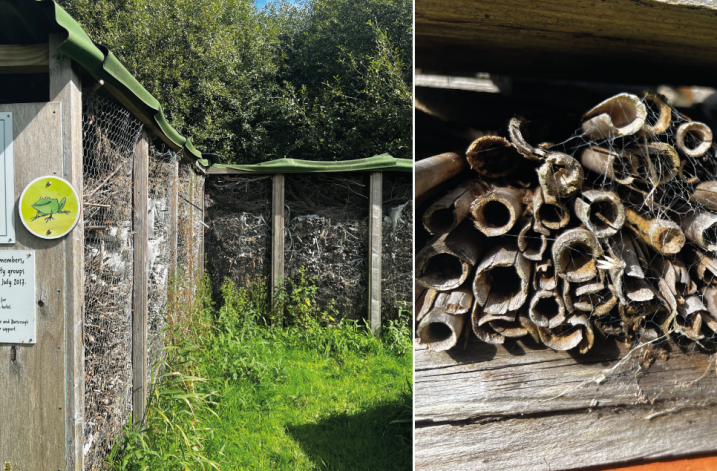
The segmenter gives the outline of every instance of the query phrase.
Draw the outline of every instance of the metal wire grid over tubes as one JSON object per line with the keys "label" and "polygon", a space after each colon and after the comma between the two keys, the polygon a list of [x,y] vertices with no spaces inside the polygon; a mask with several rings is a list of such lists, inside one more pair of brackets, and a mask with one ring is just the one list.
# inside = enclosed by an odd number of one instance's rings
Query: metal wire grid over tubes
{"label": "metal wire grid over tubes", "polygon": [[142,124],[121,106],[87,89],[83,96],[83,131],[84,165],[83,170],[85,245],[84,260],[85,282],[85,317],[84,334],[85,356],[85,417],[83,453],[87,470],[103,469],[108,455],[116,438],[121,432],[132,409],[132,368],[131,358],[132,338],[131,321],[133,278],[132,197],[133,153],[142,129]]}
{"label": "metal wire grid over tubes", "polygon": [[186,297],[183,301],[186,305],[193,305],[196,281],[201,272],[201,266],[204,262],[200,259],[204,230],[205,226],[203,222],[204,205],[202,200],[204,177],[196,175],[188,165],[180,164],[179,170],[178,191],[178,225],[177,232],[178,238],[177,247],[178,287],[183,291],[181,295]]}

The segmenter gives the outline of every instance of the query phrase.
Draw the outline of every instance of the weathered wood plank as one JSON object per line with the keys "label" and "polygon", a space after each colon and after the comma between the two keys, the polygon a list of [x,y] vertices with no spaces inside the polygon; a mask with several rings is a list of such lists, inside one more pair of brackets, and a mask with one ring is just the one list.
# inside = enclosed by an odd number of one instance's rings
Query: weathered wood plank
{"label": "weathered wood plank", "polygon": [[[273,178],[272,207],[272,223],[271,274],[272,278],[271,285],[271,295],[272,307],[276,309],[276,292],[283,282],[284,278],[284,207],[285,179],[283,174],[275,174]],[[284,322],[280,314],[279,314],[278,324]]]}
{"label": "weathered wood plank", "polygon": [[[530,340],[510,341],[500,347],[472,340],[465,349],[458,347],[450,351],[436,353],[416,344],[415,351],[416,469],[447,469],[459,462],[466,466],[453,469],[548,469],[542,458],[549,450],[549,463],[553,470],[636,459],[717,450],[717,445],[709,431],[717,421],[717,379],[714,356],[698,352],[687,353],[671,343],[658,350],[649,345],[633,350],[613,340],[600,340],[587,355],[553,351]],[[689,439],[670,441],[672,434],[687,427],[693,431]],[[540,440],[531,431],[542,423],[546,423]],[[601,422],[594,411],[602,411]]]}
{"label": "weathered wood plank", "polygon": [[199,231],[198,251],[197,256],[198,271],[197,273],[199,278],[203,277],[205,265],[204,246],[205,224],[204,226],[205,218],[205,177],[200,175],[201,176],[197,176],[198,182],[197,186],[199,206],[200,206],[199,215],[200,224]]}
{"label": "weathered wood plank", "polygon": [[48,44],[37,44],[35,45],[0,45],[0,74],[17,73],[48,73],[50,69],[49,53],[50,47]]}
{"label": "weathered wood plank", "polygon": [[149,137],[144,130],[135,149],[133,172],[133,226],[134,270],[132,310],[132,359],[133,381],[132,393],[133,415],[133,422],[137,424],[144,422],[146,413],[148,380],[147,337],[147,307],[149,278],[148,277],[148,240],[149,235],[148,218],[148,183]]}
{"label": "weathered wood plank", "polygon": [[416,38],[416,66],[425,70],[484,71],[493,73],[542,75],[590,79],[591,81],[614,80],[624,83],[626,70],[630,70],[630,80],[634,82],[655,83],[654,72],[659,71],[660,81],[683,83],[687,76],[691,82],[711,85],[710,72],[717,69],[717,37],[712,33],[717,26],[716,3],[708,0],[689,2],[645,0],[580,0],[576,1],[554,0],[489,1],[483,0],[417,0],[415,10]]}
{"label": "weathered wood plank", "polygon": [[368,285],[368,299],[370,327],[374,335],[379,336],[381,327],[381,252],[382,248],[381,235],[383,218],[382,215],[382,172],[374,172],[370,176],[369,221],[369,244],[368,251],[369,255],[368,266],[368,272],[369,276]]}
{"label": "weathered wood plank", "polygon": [[[66,384],[67,392],[66,415],[68,461],[67,470],[83,471],[83,460],[84,392],[85,394],[83,329],[84,325],[84,236],[83,221],[81,217],[76,226],[65,238],[66,260],[66,278],[68,282],[66,292],[66,361],[67,369]],[[50,48],[49,52],[50,68],[50,100],[60,102],[62,106],[62,122],[64,165],[64,178],[72,184],[79,195],[83,195],[82,103],[81,80],[79,76],[72,68],[71,60],[59,51],[59,46],[65,39],[60,35],[50,35]]]}
{"label": "weathered wood plank", "polygon": [[178,233],[178,228],[179,176],[178,178],[179,161],[174,162],[173,176],[170,200],[170,277],[172,278],[176,277],[177,271],[177,255]]}
{"label": "weathered wood plank", "polygon": [[[65,470],[68,462],[66,439],[66,348],[66,308],[69,298],[66,288],[66,239],[44,240],[33,236],[26,230],[15,210],[15,219],[17,243],[12,246],[2,246],[0,250],[34,250],[36,259],[37,341],[35,345],[16,346],[16,360],[11,362],[11,346],[6,344],[0,346],[0,463],[9,462],[13,470]],[[62,105],[54,103],[0,105],[0,112],[13,112],[15,169],[15,198],[19,198],[25,187],[33,180],[44,175],[63,175],[62,116]]]}
{"label": "weathered wood plank", "polygon": [[461,426],[447,425],[416,428],[415,470],[499,470],[552,471],[623,462],[644,458],[658,458],[703,452],[707,443],[715,447],[714,430],[717,425],[717,405],[713,404],[683,410],[675,414],[667,414],[649,419],[654,413],[654,407],[649,404],[627,408],[604,408],[548,415],[525,415]]}

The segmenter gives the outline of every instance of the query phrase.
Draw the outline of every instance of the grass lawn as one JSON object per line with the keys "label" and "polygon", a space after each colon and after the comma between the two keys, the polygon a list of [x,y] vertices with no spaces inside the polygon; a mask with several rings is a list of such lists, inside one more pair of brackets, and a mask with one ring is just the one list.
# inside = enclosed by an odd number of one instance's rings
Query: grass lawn
{"label": "grass lawn", "polygon": [[221,468],[227,470],[259,469],[402,470],[411,469],[411,451],[410,436],[403,433],[402,427],[389,424],[392,420],[400,418],[404,402],[410,401],[409,391],[411,364],[410,353],[400,357],[384,354],[359,355],[351,352],[330,357],[312,349],[284,348],[271,342],[255,344],[257,356],[274,374],[259,383],[249,378],[227,381],[218,415],[208,425],[216,431],[214,437],[206,448],[211,451],[222,450]]}
{"label": "grass lawn", "polygon": [[144,429],[127,428],[111,454],[109,468],[115,470],[388,470],[410,470],[412,466],[412,345],[407,313],[399,309],[399,319],[386,321],[379,340],[356,321],[335,321],[336,312],[318,311],[314,302],[315,287],[303,277],[286,298],[282,313],[288,325],[275,328],[272,313],[267,309],[263,285],[250,290],[238,290],[228,283],[220,308],[211,304],[206,278],[192,297],[176,296],[170,306],[167,354],[162,375],[150,398]]}

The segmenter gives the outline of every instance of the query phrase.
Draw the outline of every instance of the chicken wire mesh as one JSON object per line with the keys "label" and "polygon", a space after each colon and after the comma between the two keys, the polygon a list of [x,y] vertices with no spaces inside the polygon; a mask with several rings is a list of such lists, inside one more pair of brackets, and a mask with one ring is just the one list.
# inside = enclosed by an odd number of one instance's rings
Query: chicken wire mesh
{"label": "chicken wire mesh", "polygon": [[382,234],[381,285],[382,286],[381,301],[382,319],[393,319],[397,318],[398,303],[402,301],[410,303],[412,298],[413,282],[413,198],[412,175],[384,172],[382,188],[382,211],[383,215]]}
{"label": "chicken wire mesh", "polygon": [[177,265],[178,277],[191,285],[193,293],[195,285],[193,281],[199,277],[203,271],[204,259],[203,253],[204,219],[204,204],[203,200],[204,186],[204,177],[196,175],[186,163],[179,166],[178,193]]}
{"label": "chicken wire mesh", "polygon": [[181,156],[173,151],[161,152],[153,147],[150,151],[150,157],[148,167],[148,267],[149,273],[147,326],[148,368],[148,384],[152,384],[159,375],[159,367],[163,352],[169,279],[172,267],[172,255],[171,240],[172,230],[171,211],[173,186],[179,184],[175,180],[175,169]]}
{"label": "chicken wire mesh", "polygon": [[132,335],[131,323],[133,279],[132,190],[133,154],[143,126],[130,112],[96,93],[89,91],[83,94],[83,165],[85,246],[84,251],[85,307],[84,332],[85,360],[85,416],[83,452],[86,470],[104,469],[106,458],[132,410],[132,372],[131,357]]}

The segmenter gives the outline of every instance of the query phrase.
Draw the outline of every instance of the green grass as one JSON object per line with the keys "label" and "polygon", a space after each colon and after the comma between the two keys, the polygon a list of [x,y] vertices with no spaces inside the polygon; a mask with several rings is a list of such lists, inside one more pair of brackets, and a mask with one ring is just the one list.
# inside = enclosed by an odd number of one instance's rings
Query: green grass
{"label": "green grass", "polygon": [[268,309],[262,296],[263,284],[248,290],[237,290],[229,283],[223,287],[223,304],[216,310],[209,301],[207,280],[202,282],[195,302],[178,301],[174,309],[192,311],[172,317],[172,340],[162,379],[155,391],[144,430],[126,429],[124,441],[113,452],[111,468],[120,469],[322,470],[411,470],[412,456],[411,407],[412,353],[407,313],[399,309],[399,319],[386,322],[379,341],[356,321],[335,321],[336,311],[319,312],[314,301],[315,289],[312,282],[301,277],[296,283],[289,283],[281,313],[291,324],[283,328],[274,325],[278,313]]}
{"label": "green grass", "polygon": [[410,383],[411,358],[408,354],[400,357],[382,353],[362,355],[351,352],[332,355],[298,347],[285,347],[278,335],[249,343],[252,352],[269,373],[258,382],[254,376],[235,380],[227,380],[217,417],[210,421],[210,426],[216,430],[215,437],[207,446],[207,450],[216,451],[222,449],[224,456],[222,469],[281,469],[410,470],[411,456],[410,433],[406,434],[402,427],[391,422],[399,418],[410,395],[407,391]]}

